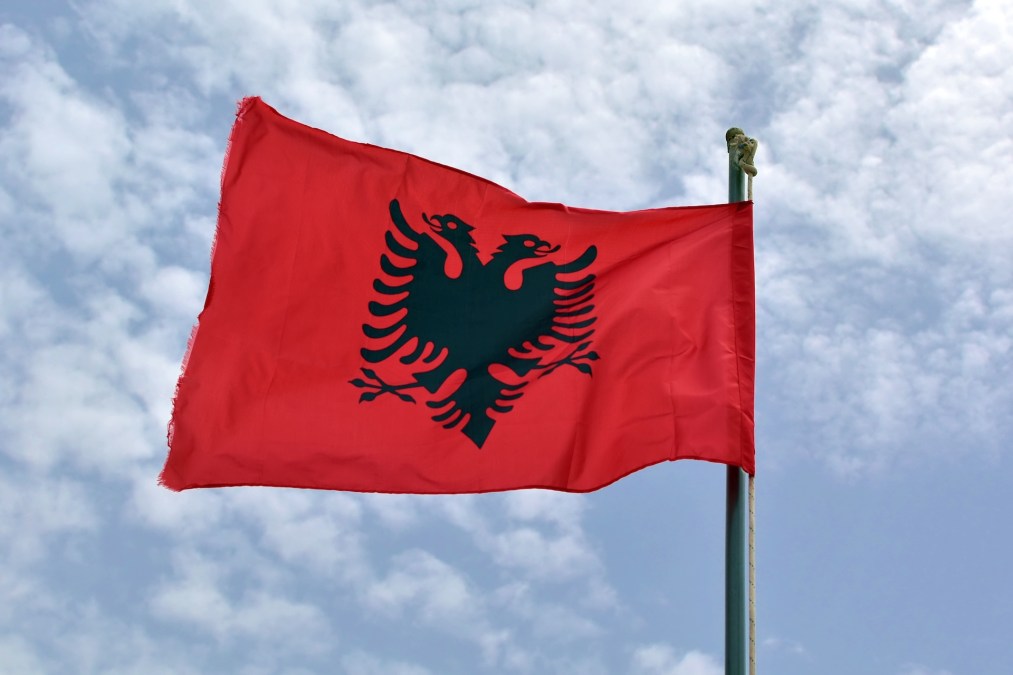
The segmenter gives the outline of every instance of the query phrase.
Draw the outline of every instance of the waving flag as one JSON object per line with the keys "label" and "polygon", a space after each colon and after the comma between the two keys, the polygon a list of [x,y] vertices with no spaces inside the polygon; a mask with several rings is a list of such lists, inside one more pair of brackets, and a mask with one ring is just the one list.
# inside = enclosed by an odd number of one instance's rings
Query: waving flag
{"label": "waving flag", "polygon": [[753,425],[754,317],[751,203],[683,207],[616,213],[529,202],[490,181],[404,153],[344,140],[287,119],[256,97],[241,102],[222,178],[222,195],[209,289],[177,387],[162,483],[173,490],[210,486],[261,485],[385,492],[458,493],[537,487],[573,491],[592,491],[638,469],[666,460],[701,459],[754,469]]}

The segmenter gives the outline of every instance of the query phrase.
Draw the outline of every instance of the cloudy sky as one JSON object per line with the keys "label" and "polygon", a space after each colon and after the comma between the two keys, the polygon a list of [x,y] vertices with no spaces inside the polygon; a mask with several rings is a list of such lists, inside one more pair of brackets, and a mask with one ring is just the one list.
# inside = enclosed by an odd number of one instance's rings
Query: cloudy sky
{"label": "cloudy sky", "polygon": [[188,673],[410,675],[493,673],[719,675],[722,661],[724,468],[691,461],[652,467],[590,496],[537,491],[458,497],[382,496],[251,488],[170,492],[157,486],[171,397],[189,332],[205,296],[222,158],[237,99],[256,94],[291,117],[348,138],[413,152],[494,180],[527,198],[614,210],[718,202],[726,197],[724,130],[736,124],[761,141],[755,189],[758,293],[758,651],[761,672],[788,675],[1006,675],[1013,671],[1013,550],[1009,488],[1013,473],[1013,232],[1007,214],[1013,170],[1013,6],[1001,0],[674,2],[246,0],[40,0],[0,5],[0,639],[0,673]]}

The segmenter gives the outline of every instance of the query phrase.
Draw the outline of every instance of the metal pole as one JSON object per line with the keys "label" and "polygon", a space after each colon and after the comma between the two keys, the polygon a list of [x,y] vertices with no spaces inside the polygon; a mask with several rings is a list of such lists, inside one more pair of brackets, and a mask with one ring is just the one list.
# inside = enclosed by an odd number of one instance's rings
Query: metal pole
{"label": "metal pole", "polygon": [[725,608],[725,675],[746,675],[747,657],[747,619],[746,584],[747,572],[745,543],[746,535],[747,476],[740,467],[728,466],[727,471],[726,496]]}
{"label": "metal pole", "polygon": [[[725,582],[725,675],[746,675],[748,646],[747,623],[747,495],[748,475],[738,466],[728,466],[727,471],[726,495]],[[752,159],[748,150],[743,148],[744,132],[734,127],[725,134],[729,155],[729,202],[746,201],[746,175],[740,165],[740,159]]]}

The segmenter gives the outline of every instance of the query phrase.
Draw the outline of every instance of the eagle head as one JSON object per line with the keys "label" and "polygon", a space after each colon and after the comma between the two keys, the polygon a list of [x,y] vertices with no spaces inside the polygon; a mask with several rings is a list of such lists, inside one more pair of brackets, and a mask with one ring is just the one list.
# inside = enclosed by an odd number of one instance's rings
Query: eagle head
{"label": "eagle head", "polygon": [[429,227],[433,232],[450,241],[472,241],[470,234],[475,228],[453,214],[437,215],[430,217],[423,213],[423,218]]}
{"label": "eagle head", "polygon": [[553,246],[549,243],[531,234],[524,234],[520,235],[503,235],[504,242],[495,253],[504,255],[509,258],[517,260],[543,257],[559,250],[560,246]]}

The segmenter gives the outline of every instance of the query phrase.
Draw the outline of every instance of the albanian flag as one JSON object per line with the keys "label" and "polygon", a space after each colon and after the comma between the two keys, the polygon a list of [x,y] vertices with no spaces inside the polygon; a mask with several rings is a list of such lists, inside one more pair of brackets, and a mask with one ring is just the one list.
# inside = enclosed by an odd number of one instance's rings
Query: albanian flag
{"label": "albanian flag", "polygon": [[224,166],[220,210],[208,293],[183,364],[169,429],[169,455],[160,481],[172,490],[216,486],[261,485],[379,492],[454,493],[533,488],[591,491],[661,460],[700,459],[754,469],[753,418],[754,352],[754,288],[751,203],[742,203],[617,213],[530,202],[487,180],[404,153],[341,139],[286,118],[256,97],[241,102]]}

